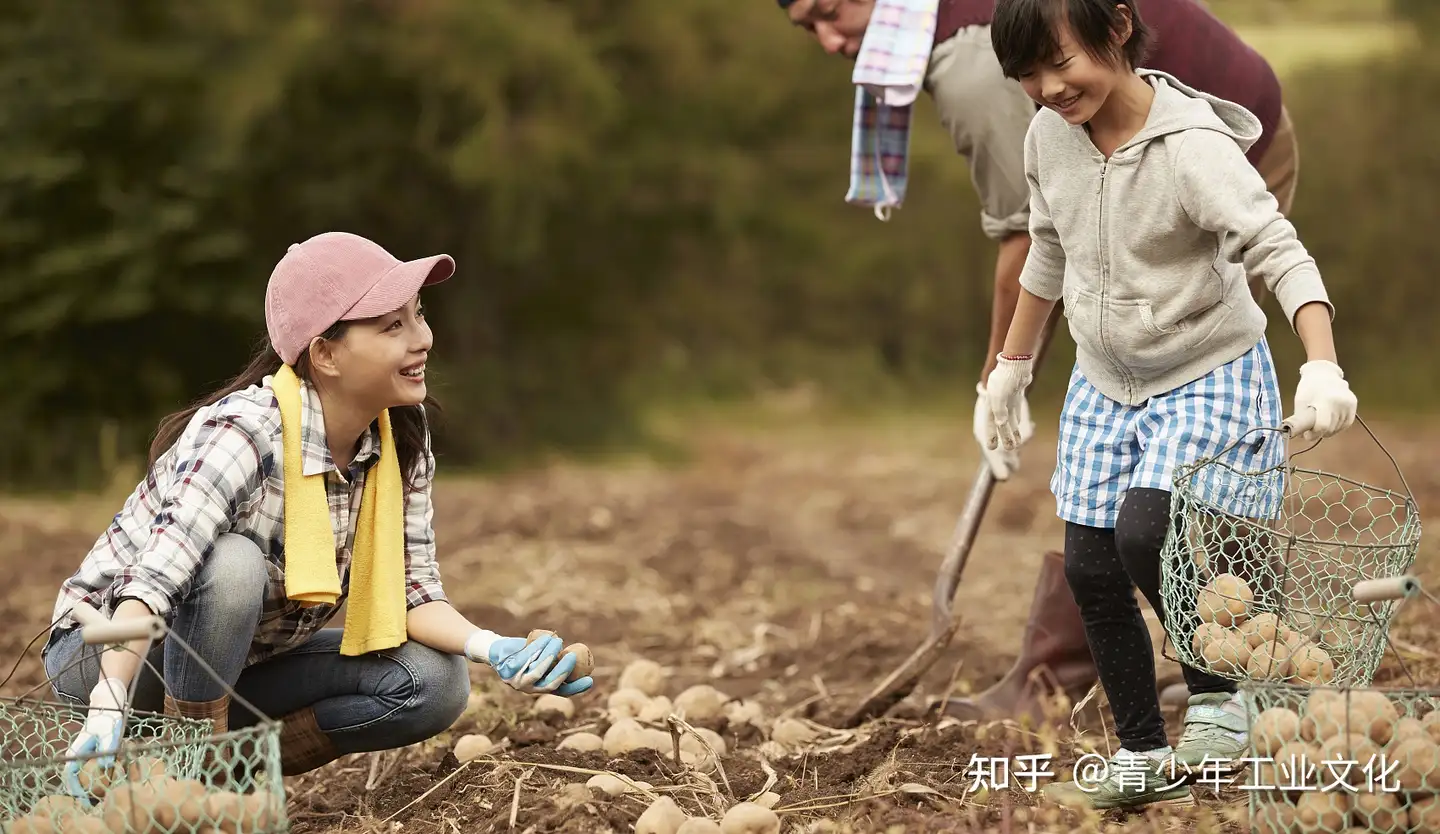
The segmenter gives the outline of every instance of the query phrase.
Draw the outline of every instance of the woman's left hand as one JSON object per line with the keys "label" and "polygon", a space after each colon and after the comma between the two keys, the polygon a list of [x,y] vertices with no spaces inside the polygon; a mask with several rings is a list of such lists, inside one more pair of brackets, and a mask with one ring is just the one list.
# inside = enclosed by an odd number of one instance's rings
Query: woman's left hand
{"label": "woman's left hand", "polygon": [[586,692],[593,684],[593,679],[588,676],[566,683],[576,664],[574,654],[560,655],[565,643],[555,634],[546,634],[528,642],[526,638],[504,637],[483,629],[477,631],[465,643],[465,654],[473,662],[482,663],[493,668],[502,681],[518,691],[530,694],[551,693],[567,697]]}
{"label": "woman's left hand", "polygon": [[[1343,371],[1336,363],[1326,360],[1314,360],[1300,366],[1300,377],[1294,400],[1294,421],[1308,427],[1298,435],[1305,441],[1318,440],[1338,433],[1349,427],[1354,421],[1357,409],[1357,399],[1345,379]],[[1306,408],[1314,408],[1314,415],[1305,414]],[[1311,416],[1313,416],[1313,426],[1309,425]]]}

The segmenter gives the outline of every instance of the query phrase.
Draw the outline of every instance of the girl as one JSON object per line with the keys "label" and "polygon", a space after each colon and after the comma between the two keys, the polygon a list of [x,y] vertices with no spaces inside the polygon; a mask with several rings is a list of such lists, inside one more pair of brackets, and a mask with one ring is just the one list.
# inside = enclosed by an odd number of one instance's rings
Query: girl
{"label": "girl", "polygon": [[[991,37],[1001,66],[1040,107],[1026,135],[1025,166],[1030,189],[1032,245],[1021,275],[1022,293],[987,394],[994,422],[988,443],[1011,448],[1018,438],[1019,402],[1031,378],[1031,350],[1052,307],[1061,298],[1078,354],[1060,419],[1058,461],[1051,485],[1066,529],[1065,568],[1112,709],[1122,749],[1099,784],[1051,783],[1046,792],[1056,800],[1102,808],[1192,801],[1189,787],[1173,775],[1213,763],[1233,772],[1246,754],[1246,709],[1230,681],[1187,667],[1184,672],[1191,696],[1179,745],[1171,751],[1156,694],[1152,649],[1132,585],[1161,613],[1159,556],[1169,522],[1171,476],[1175,466],[1217,454],[1250,429],[1281,425],[1281,398],[1265,334],[1266,318],[1247,287],[1247,273],[1263,277],[1308,354],[1293,403],[1310,439],[1335,434],[1353,421],[1357,403],[1336,361],[1331,329],[1332,309],[1318,270],[1245,153],[1261,134],[1258,119],[1238,105],[1191,89],[1165,73],[1136,69],[1144,55],[1148,33],[1133,0],[998,0]],[[1284,462],[1284,443],[1278,441],[1238,444],[1226,464],[1256,471]],[[1274,510],[1245,504],[1237,494],[1228,510],[1253,517]]]}
{"label": "girl", "polygon": [[[151,469],[61,591],[43,661],[58,697],[90,706],[84,727],[70,747],[72,755],[116,750],[119,709],[137,672],[134,708],[212,721],[217,733],[257,722],[188,653],[168,639],[154,649],[141,673],[143,641],[125,651],[85,646],[70,607],[81,600],[117,619],[156,615],[235,691],[268,716],[280,718],[283,772],[298,775],[345,754],[411,745],[449,728],[465,707],[470,689],[467,661],[486,664],[517,691],[576,695],[592,686],[589,676],[565,684],[575,662],[555,635],[533,641],[503,637],[468,622],[447,600],[436,563],[431,491],[435,466],[426,419],[425,363],[433,341],[417,293],[452,276],[455,262],[444,254],[402,263],[374,242],[351,234],[325,233],[290,247],[270,276],[265,300],[269,345],[225,388],[163,421],[151,448]],[[348,598],[344,628],[323,628]]]}

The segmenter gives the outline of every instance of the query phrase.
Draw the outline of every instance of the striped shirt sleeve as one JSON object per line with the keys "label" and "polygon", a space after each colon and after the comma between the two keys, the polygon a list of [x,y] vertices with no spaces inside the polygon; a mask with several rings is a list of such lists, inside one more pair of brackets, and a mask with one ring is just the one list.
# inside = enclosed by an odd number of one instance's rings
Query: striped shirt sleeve
{"label": "striped shirt sleeve", "polygon": [[433,522],[432,480],[436,467],[427,424],[425,431],[425,449],[423,458],[417,465],[412,478],[415,487],[406,492],[404,507],[404,537],[405,541],[407,610],[429,602],[448,601],[443,587],[436,557],[436,546]]}
{"label": "striped shirt sleeve", "polygon": [[201,563],[218,536],[230,530],[239,505],[258,495],[264,484],[262,453],[253,435],[229,418],[211,418],[180,437],[169,463],[174,475],[165,494],[158,496],[160,505],[136,559],[118,571],[107,593],[115,606],[124,598],[139,599],[158,615],[167,616],[177,602],[187,594]]}

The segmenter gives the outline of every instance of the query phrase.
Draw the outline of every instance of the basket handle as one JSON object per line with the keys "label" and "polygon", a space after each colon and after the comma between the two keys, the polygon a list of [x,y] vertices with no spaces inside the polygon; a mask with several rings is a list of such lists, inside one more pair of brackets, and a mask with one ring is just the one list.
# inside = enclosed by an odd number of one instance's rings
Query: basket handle
{"label": "basket handle", "polygon": [[[1407,504],[1414,505],[1414,495],[1396,459],[1357,413],[1355,420],[1386,457],[1397,475],[1406,498]],[[1318,412],[1313,406],[1308,406],[1282,422],[1281,430],[1293,437],[1314,428]]]}
{"label": "basket handle", "polygon": [[[184,640],[169,632],[163,618],[156,616],[133,618],[117,621],[109,620],[95,608],[82,601],[74,604],[69,612],[81,623],[83,641],[89,645],[124,643],[134,640],[149,639],[152,643],[167,639],[172,640],[236,702],[247,709],[261,722],[269,723],[273,720],[240,694],[228,683]],[[138,680],[138,674],[131,684],[131,699]]]}
{"label": "basket handle", "polygon": [[82,625],[81,635],[84,642],[89,645],[120,643],[144,639],[159,641],[165,637],[165,626],[163,620],[156,616],[132,618],[117,621],[107,619],[96,609],[83,601],[75,603],[70,612]]}
{"label": "basket handle", "polygon": [[1293,437],[1314,429],[1319,412],[1312,406],[1308,406],[1282,422],[1282,429]]}
{"label": "basket handle", "polygon": [[1421,585],[1418,579],[1409,575],[1404,576],[1364,580],[1355,584],[1352,590],[1352,597],[1358,603],[1372,603],[1390,600],[1399,600],[1411,598],[1421,592]]}

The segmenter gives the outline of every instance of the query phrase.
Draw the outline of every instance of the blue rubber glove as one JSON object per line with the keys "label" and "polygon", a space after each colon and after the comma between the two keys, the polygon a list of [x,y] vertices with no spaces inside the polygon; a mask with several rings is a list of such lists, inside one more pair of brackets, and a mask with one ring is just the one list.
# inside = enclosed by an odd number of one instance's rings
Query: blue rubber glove
{"label": "blue rubber glove", "polygon": [[[73,740],[68,749],[68,756],[78,756],[99,753],[99,765],[104,769],[111,767],[114,761],[113,753],[118,749],[121,735],[123,710],[128,700],[125,685],[115,678],[101,678],[90,694],[88,712],[80,733]],[[66,763],[64,778],[68,792],[87,807],[91,804],[89,794],[80,785],[78,777],[83,761],[72,760]]]}
{"label": "blue rubber glove", "polygon": [[504,637],[484,629],[478,630],[466,640],[465,655],[473,662],[482,663],[493,668],[501,680],[515,690],[529,694],[551,693],[567,697],[579,694],[591,688],[593,680],[589,675],[567,683],[566,679],[575,668],[576,659],[573,655],[559,656],[565,645],[559,637],[552,634],[527,642],[525,638]]}

